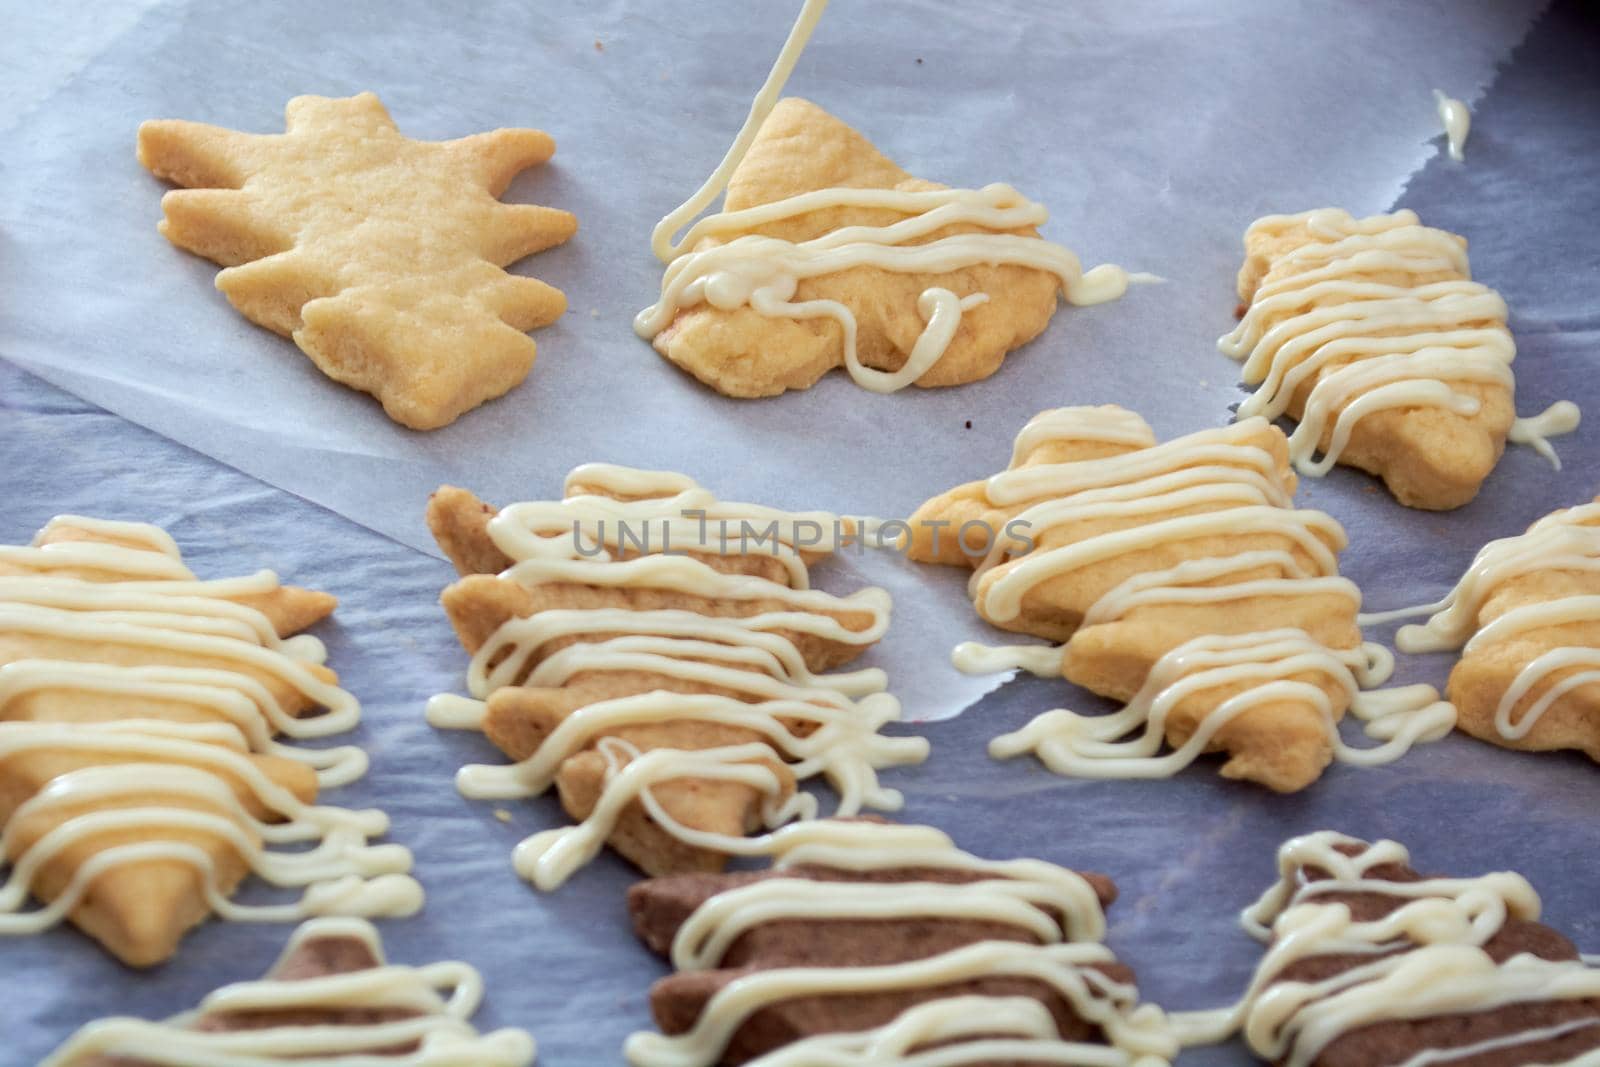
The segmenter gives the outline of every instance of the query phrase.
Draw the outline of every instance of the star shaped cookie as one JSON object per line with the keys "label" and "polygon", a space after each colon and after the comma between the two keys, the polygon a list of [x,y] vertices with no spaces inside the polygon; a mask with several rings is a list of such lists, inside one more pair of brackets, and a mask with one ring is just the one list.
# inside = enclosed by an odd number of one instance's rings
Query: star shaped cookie
{"label": "star shaped cookie", "polygon": [[532,129],[501,129],[446,142],[417,141],[402,136],[376,95],[369,92],[342,100],[304,95],[288,102],[284,134],[256,135],[183,120],[146,121],[138,132],[138,158],[152,173],[183,188],[165,194],[160,231],[175,244],[222,265],[216,285],[247,319],[292,339],[327,376],[376,397],[392,419],[414,429],[435,429],[521,383],[534,362],[537,347],[524,331],[550,324],[565,311],[565,295],[539,280],[505,273],[503,266],[571,238],[578,224],[568,212],[530,204],[502,204],[497,199],[517,173],[548,160],[556,148],[548,134]]}

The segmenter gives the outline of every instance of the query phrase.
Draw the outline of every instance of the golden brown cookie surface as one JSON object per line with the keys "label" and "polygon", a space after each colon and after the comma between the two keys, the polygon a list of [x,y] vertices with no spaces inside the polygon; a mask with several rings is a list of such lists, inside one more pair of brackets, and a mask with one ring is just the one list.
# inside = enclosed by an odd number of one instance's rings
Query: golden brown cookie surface
{"label": "golden brown cookie surface", "polygon": [[[1344,531],[1328,514],[1294,507],[1295,480],[1284,435],[1259,417],[1158,444],[1143,419],[1117,407],[1052,409],[1036,417],[1019,433],[1007,470],[934,497],[910,517],[912,559],[974,568],[969,590],[981,617],[1000,628],[1063,644],[957,648],[956,666],[974,673],[1016,667],[1066,679],[1127,706],[1099,718],[1059,708],[992,742],[990,752],[1003,758],[1032,751],[1058,773],[1097,777],[1165,777],[1209,751],[1228,755],[1219,773],[1288,793],[1307,787],[1338,754],[1369,762],[1398,755],[1411,738],[1447,731],[1449,709],[1418,692],[1387,704],[1359,704],[1358,709],[1417,730],[1381,753],[1357,755],[1341,743],[1337,724],[1365,689],[1387,677],[1381,658],[1364,644],[1356,619],[1361,591],[1337,573]],[[977,552],[962,531],[977,531]]]}
{"label": "golden brown cookie surface", "polygon": [[[0,907],[0,935],[32,934],[68,919],[130,966],[150,966],[172,957],[184,932],[212,914],[273,922],[319,912],[407,914],[420,904],[420,889],[407,876],[411,856],[400,847],[367,848],[387,825],[379,812],[356,813],[316,803],[321,787],[345,784],[365,772],[366,755],[352,746],[306,749],[279,739],[323,738],[352,728],[360,706],[321,662],[325,650],[313,637],[292,635],[332,611],[332,596],[279,584],[271,572],[205,582],[188,570],[171,538],[154,526],[63,516],[51,522],[28,546],[0,546],[0,827],[0,842],[16,894]],[[298,903],[238,904],[229,899],[247,874],[302,894]],[[289,840],[321,843],[318,856],[283,849]]]}
{"label": "golden brown cookie surface", "polygon": [[552,323],[566,308],[562,293],[534,279],[506,274],[503,265],[567,240],[577,229],[573,215],[537,205],[504,204],[496,200],[516,174],[551,157],[555,142],[538,130],[503,129],[446,142],[420,142],[402,136],[375,95],[366,93],[344,99],[303,96],[289,102],[284,134],[256,135],[177,119],[146,122],[139,130],[138,159],[155,174],[184,188],[165,195],[161,231],[173,243],[224,266],[216,284],[246,318],[293,339],[326,375],[377,398],[391,418],[414,429],[434,429],[521,383],[534,362],[536,345],[523,331]]}
{"label": "golden brown cookie surface", "polygon": [[1472,499],[1500,457],[1514,421],[1512,361],[1516,348],[1506,325],[1506,306],[1498,293],[1472,280],[1463,237],[1425,226],[1409,211],[1357,220],[1340,210],[1324,209],[1293,215],[1264,217],[1249,228],[1237,286],[1244,320],[1220,345],[1225,353],[1245,362],[1244,381],[1258,390],[1240,409],[1240,415],[1290,416],[1298,422],[1290,448],[1300,472],[1319,475],[1336,462],[1376,474],[1403,505],[1430,510],[1454,509]]}
{"label": "golden brown cookie surface", "polygon": [[[881,370],[901,369],[928,324],[918,302],[929,288],[943,288],[962,298],[986,292],[988,300],[964,311],[959,326],[943,355],[915,383],[927,387],[958,385],[988,377],[998,370],[1006,354],[1040,334],[1053,314],[1062,282],[1051,272],[1013,263],[980,263],[949,270],[897,271],[863,265],[801,279],[791,299],[796,303],[833,301],[847,309],[855,324],[855,347],[862,365]],[[845,364],[845,333],[836,318],[767,315],[747,305],[729,309],[702,305],[683,308],[652,340],[659,353],[720,392],[736,397],[761,397],[809,387],[827,372]],[[911,176],[879,152],[862,134],[809,101],[791,98],[777,104],[728,184],[725,211],[735,212],[818,191],[839,188],[927,192],[945,187]],[[850,205],[827,207],[707,238],[696,247],[701,250],[742,236],[759,235],[799,244],[851,227],[882,227],[910,217],[904,210]],[[924,244],[960,233],[982,232],[983,227],[965,224],[940,228],[907,244]],[[1029,227],[1007,232],[1038,238]]]}
{"label": "golden brown cookie surface", "polygon": [[1579,750],[1600,762],[1600,501],[1555,511],[1531,525],[1525,533],[1486,544],[1444,601],[1414,613],[1440,607],[1425,624],[1403,627],[1396,637],[1400,650],[1418,652],[1461,648],[1461,656],[1450,675],[1446,694],[1458,710],[1459,729],[1489,743],[1524,751]]}

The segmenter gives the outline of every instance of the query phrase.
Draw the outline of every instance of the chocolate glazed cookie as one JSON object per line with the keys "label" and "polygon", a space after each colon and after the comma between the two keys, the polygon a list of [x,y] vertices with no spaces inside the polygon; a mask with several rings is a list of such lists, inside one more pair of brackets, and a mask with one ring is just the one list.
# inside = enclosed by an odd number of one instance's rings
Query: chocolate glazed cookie
{"label": "chocolate glazed cookie", "polygon": [[[1000,1059],[988,1053],[969,1062],[1027,1062],[1047,1047],[1058,1054],[1066,1043],[1113,1046],[1164,1064],[1171,1044],[1160,1011],[1139,1004],[1132,972],[1098,942],[1115,888],[1108,879],[1030,860],[995,863],[964,853],[933,828],[830,820],[805,827],[810,839],[780,851],[774,868],[762,871],[669,876],[639,883],[629,893],[629,907],[640,939],[680,968],[651,989],[651,1008],[665,1037],[636,1034],[627,1047],[631,1063],[644,1067],[659,1062],[741,1064],[781,1050],[800,1062],[799,1046],[866,1057],[932,1045],[965,1041],[1010,1054]],[[1026,1003],[1029,1025],[1013,1027],[999,1011]]]}
{"label": "chocolate glazed cookie", "polygon": [[[1328,831],[1290,840],[1279,852],[1280,881],[1245,915],[1245,925],[1269,944],[1244,1001],[1226,1015],[1258,1056],[1285,1067],[1396,1067],[1417,1064],[1447,1064],[1451,1067],[1526,1067],[1594,1062],[1600,1047],[1600,969],[1586,966],[1577,949],[1562,935],[1538,921],[1540,898],[1520,875],[1503,871],[1472,878],[1425,877],[1412,868],[1407,850],[1393,841],[1369,843]],[[1199,1015],[1178,1018],[1182,1031],[1204,1018]]]}

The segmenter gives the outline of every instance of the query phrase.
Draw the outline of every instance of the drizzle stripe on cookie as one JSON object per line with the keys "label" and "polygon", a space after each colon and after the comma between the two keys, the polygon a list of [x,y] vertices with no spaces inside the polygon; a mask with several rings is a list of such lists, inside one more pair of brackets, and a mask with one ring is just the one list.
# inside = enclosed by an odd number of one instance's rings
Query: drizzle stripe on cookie
{"label": "drizzle stripe on cookie", "polygon": [[[1239,407],[1238,416],[1278,418],[1303,396],[1303,409],[1290,440],[1290,456],[1299,472],[1320,477],[1337,462],[1359,420],[1379,410],[1435,407],[1472,417],[1480,408],[1478,397],[1452,387],[1452,383],[1490,385],[1513,392],[1514,341],[1505,326],[1506,305],[1498,293],[1471,279],[1463,240],[1449,233],[1422,226],[1411,210],[1359,220],[1342,211],[1328,208],[1258,219],[1247,231],[1246,242],[1306,227],[1315,238],[1274,258],[1271,279],[1257,289],[1240,324],[1217,343],[1223,353],[1244,363],[1243,378],[1258,390]],[[1545,437],[1571,431],[1578,423],[1577,407],[1564,400],[1540,416],[1516,421],[1511,439],[1530,444],[1560,467]],[[1397,274],[1412,280],[1380,283],[1370,278]]]}
{"label": "drizzle stripe on cookie", "polygon": [[[1343,596],[1359,607],[1360,589],[1337,573],[1336,552],[1346,544],[1342,527],[1323,512],[1294,508],[1270,453],[1250,440],[1263,427],[1260,418],[1154,445],[1122,426],[1109,435],[1098,409],[1068,408],[1037,417],[1018,439],[1010,469],[989,478],[985,491],[991,506],[1022,506],[1014,521],[1028,529],[1037,547],[1013,557],[1014,546],[998,539],[973,573],[970,588],[986,619],[1017,619],[1029,594],[1054,579],[1137,551],[1219,537],[1275,538],[1291,548],[1244,548],[1228,554],[1185,560],[1168,568],[1132,575],[1097,599],[1085,612],[1082,626],[1116,622],[1140,607],[1217,604],[1267,597]],[[1197,636],[1163,654],[1122,712],[1090,718],[1059,708],[992,742],[990,753],[1003,759],[1032,751],[1057,773],[1096,777],[1168,777],[1206,751],[1231,720],[1284,699],[1314,708],[1338,759],[1368,765],[1398,758],[1413,742],[1441,737],[1454,723],[1454,711],[1429,686],[1367,693],[1389,677],[1393,658],[1377,645],[1331,650],[1300,629],[1281,628],[1241,634]],[[964,644],[954,656],[957,667],[971,672],[1022,665],[1037,673],[1059,672],[1060,651],[1034,646],[994,649]],[[1247,687],[1210,709],[1190,739],[1161,756],[1169,714],[1185,698],[1242,684]],[[1132,446],[1132,451],[1088,461],[1024,465],[1027,456],[1054,441],[1108,440]],[[1343,744],[1336,725],[1346,703],[1382,745],[1360,750]],[[1116,519],[1122,527],[1053,547],[1039,547],[1056,531]]]}
{"label": "drizzle stripe on cookie", "polygon": [[[304,804],[254,763],[251,754],[296,761],[314,770],[319,784],[330,787],[358,779],[368,767],[365,753],[352,746],[312,749],[281,743],[276,737],[321,738],[353,728],[361,712],[355,697],[318,674],[326,650],[314,637],[280,638],[265,614],[231,598],[260,597],[279,588],[273,573],[201,582],[183,565],[171,537],[154,526],[62,515],[45,527],[30,547],[0,547],[0,628],[19,644],[0,668],[0,759],[18,768],[37,760],[84,762],[54,777],[15,809],[0,840],[0,853],[12,868],[0,895],[0,933],[37,933],[71,914],[103,873],[128,865],[167,860],[193,868],[211,909],[227,919],[281,922],[316,914],[404,915],[420,908],[421,888],[406,875],[412,858],[401,846],[368,844],[388,828],[383,813]],[[210,855],[191,839],[196,835],[225,844],[257,875],[277,886],[304,890],[294,903],[246,905],[227,900]],[[60,892],[43,909],[23,910],[42,870],[111,833],[136,839],[94,850],[72,870]],[[53,719],[60,700],[114,712],[125,703],[136,710],[105,720]],[[186,709],[200,721],[153,720],[136,717],[151,706]],[[279,693],[322,711],[304,718]],[[313,843],[309,851],[273,847]],[[24,844],[20,833],[43,826]],[[71,540],[72,531],[102,540]],[[257,818],[240,797],[266,814]]]}
{"label": "drizzle stripe on cookie", "polygon": [[[1258,1056],[1293,1067],[1309,1067],[1330,1044],[1362,1027],[1389,1021],[1489,1011],[1515,1004],[1600,997],[1600,971],[1578,960],[1552,961],[1521,953],[1498,965],[1482,948],[1512,919],[1537,920],[1540,898],[1522,876],[1503,871],[1474,878],[1436,878],[1396,883],[1370,873],[1387,864],[1410,864],[1406,849],[1392,840],[1370,844],[1328,830],[1289,840],[1279,851],[1280,880],[1242,915],[1247,931],[1270,945],[1245,996],[1232,1008],[1175,1015],[1172,1020],[1186,1044],[1212,1043],[1239,1029]],[[1419,1052],[1407,1065],[1445,1062],[1480,1052],[1543,1041],[1575,1028],[1532,1028],[1480,1045]],[[1276,979],[1289,965],[1315,956],[1371,956],[1373,960],[1314,982]],[[1355,921],[1347,904],[1323,896],[1376,893],[1401,901],[1393,911],[1373,921]],[[1569,1063],[1594,1063],[1592,1053]],[[1308,870],[1320,872],[1313,880],[1303,877]]]}
{"label": "drizzle stripe on cookie", "polygon": [[[735,141],[712,175],[689,199],[656,224],[651,247],[666,265],[659,302],[640,312],[634,323],[638,335],[651,340],[687,308],[704,305],[726,310],[748,306],[764,316],[795,319],[830,318],[842,328],[846,370],[858,385],[876,392],[894,392],[918,380],[944,355],[959,328],[963,312],[988,300],[988,293],[958,294],[937,285],[922,291],[917,308],[926,324],[901,368],[891,372],[869,368],[860,361],[856,347],[856,319],[848,307],[834,300],[794,300],[799,285],[808,279],[862,267],[912,274],[939,274],[983,264],[1010,264],[1055,274],[1064,297],[1077,306],[1120,298],[1131,280],[1122,268],[1107,264],[1085,271],[1069,249],[1037,237],[1005,232],[1043,225],[1049,212],[1006,185],[921,191],[837,187],[817,190],[739,211],[717,213],[700,220],[675,244],[671,236],[712,203],[748,152],[827,5],[827,0],[805,0],[799,17]],[[747,232],[804,214],[843,207],[877,208],[902,213],[906,217],[887,225],[845,227],[810,240],[794,242]],[[974,227],[980,232],[935,235],[952,227]],[[722,242],[705,246],[706,237]]]}
{"label": "drizzle stripe on cookie", "polygon": [[[568,475],[566,500],[504,507],[488,524],[489,537],[513,563],[501,576],[531,589],[548,583],[676,592],[716,602],[759,602],[776,606],[741,616],[714,616],[690,610],[559,609],[507,620],[478,649],[468,673],[469,689],[478,702],[510,686],[560,687],[579,674],[626,671],[662,675],[695,686],[740,694],[651,692],[592,703],[567,716],[532,756],[513,766],[465,766],[456,779],[463,794],[481,798],[527,797],[547,791],[565,759],[588,748],[601,752],[610,767],[602,795],[584,823],[535,835],[517,847],[516,869],[542,889],[555,888],[598,852],[627,804],[639,801],[671,835],[696,846],[735,852],[742,839],[695,831],[671,818],[650,794],[652,785],[685,777],[744,782],[764,795],[763,819],[768,827],[816,814],[815,798],[801,792],[785,801],[773,765],[786,763],[798,779],[821,774],[840,792],[839,812],[899,809],[900,794],[878,784],[876,770],[924,759],[926,741],[878,734],[901,710],[879,669],[818,675],[809,670],[791,635],[861,646],[877,641],[888,626],[890,599],[882,589],[866,589],[844,598],[811,589],[803,551],[829,551],[860,531],[845,521],[820,512],[794,514],[748,504],[722,503],[680,474],[589,464]],[[661,748],[644,752],[611,733],[622,727],[668,722],[700,722],[743,727],[760,736],[757,742],[691,751]],[[776,540],[757,545],[780,559],[788,585],[758,575],[720,571],[689,554],[738,555],[752,551],[747,529],[777,530]],[[430,701],[429,718],[436,726],[481,726],[485,706],[446,695]],[[657,531],[647,554],[620,559],[624,542],[638,552],[639,533]],[[862,627],[845,626],[840,615],[858,618]],[[802,523],[821,532],[801,537]],[[575,640],[547,654],[546,645]]]}
{"label": "drizzle stripe on cookie", "polygon": [[[382,1056],[382,1062],[400,1067],[444,1067],[469,1063],[476,1067],[527,1067],[534,1061],[535,1045],[526,1031],[507,1029],[480,1036],[468,1021],[484,996],[481,975],[467,964],[448,961],[415,968],[386,963],[377,933],[369,923],[353,919],[313,919],[298,928],[284,953],[286,959],[306,944],[327,939],[361,941],[377,961],[377,966],[349,972],[291,980],[269,978],[226,986],[209,995],[197,1010],[162,1023],[114,1017],[88,1024],[41,1066],[73,1067],[97,1056],[118,1056],[161,1067],[253,1067],[266,1063],[343,1062],[346,1057],[366,1062],[383,1051],[416,1043],[415,1052]],[[269,1026],[256,1029],[200,1031],[192,1024],[213,1016],[244,1012],[320,1013],[381,1012],[399,1009],[416,1015],[385,1022]]]}

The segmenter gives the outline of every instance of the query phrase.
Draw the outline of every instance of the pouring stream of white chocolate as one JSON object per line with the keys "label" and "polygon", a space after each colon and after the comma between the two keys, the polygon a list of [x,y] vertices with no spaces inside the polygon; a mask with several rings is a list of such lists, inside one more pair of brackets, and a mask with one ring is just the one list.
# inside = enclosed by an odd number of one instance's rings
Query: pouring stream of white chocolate
{"label": "pouring stream of white chocolate", "polygon": [[[716,213],[700,220],[675,244],[672,236],[721,194],[779,98],[789,76],[827,6],[827,0],[804,0],[801,12],[735,140],[716,170],[689,199],[660,220],[652,232],[652,251],[667,265],[659,301],[636,316],[635,331],[652,340],[684,309],[704,304],[726,311],[746,306],[769,317],[832,318],[842,329],[846,369],[856,383],[874,392],[894,392],[916,381],[946,353],[964,313],[990,298],[981,292],[961,296],[943,287],[929,287],[919,296],[918,310],[926,324],[902,367],[892,372],[865,367],[856,354],[856,317],[842,302],[824,299],[794,301],[798,285],[807,279],[860,267],[919,274],[945,273],[980,264],[1010,264],[1054,273],[1068,302],[1080,306],[1120,298],[1131,279],[1123,269],[1107,263],[1085,272],[1071,250],[1040,238],[1005,232],[1044,225],[1049,212],[1007,185],[922,191],[836,187],[809,192],[739,211]],[[847,227],[798,243],[749,233],[707,247],[704,238],[719,238],[812,212],[842,207],[871,207],[905,215],[892,225]],[[931,237],[953,226],[978,226],[982,231]]]}

